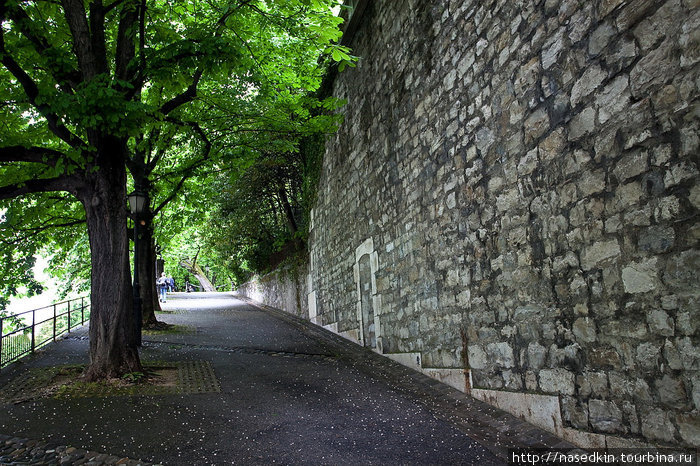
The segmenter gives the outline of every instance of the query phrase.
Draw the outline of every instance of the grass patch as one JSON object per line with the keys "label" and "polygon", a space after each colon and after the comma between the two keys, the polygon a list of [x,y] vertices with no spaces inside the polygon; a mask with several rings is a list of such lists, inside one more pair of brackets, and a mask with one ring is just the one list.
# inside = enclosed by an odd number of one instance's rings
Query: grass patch
{"label": "grass patch", "polygon": [[177,367],[144,366],[144,372],[137,372],[126,374],[121,379],[112,379],[96,382],[86,382],[81,379],[73,379],[67,381],[59,380],[55,381],[58,385],[53,397],[58,399],[67,398],[120,396],[166,395],[178,393],[177,387],[178,373]]}

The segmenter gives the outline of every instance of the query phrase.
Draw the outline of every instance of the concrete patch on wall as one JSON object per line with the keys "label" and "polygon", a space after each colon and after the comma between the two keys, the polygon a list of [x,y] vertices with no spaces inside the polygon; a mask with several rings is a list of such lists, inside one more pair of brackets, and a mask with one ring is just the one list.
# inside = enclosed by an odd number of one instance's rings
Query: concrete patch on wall
{"label": "concrete patch on wall", "polygon": [[652,444],[612,435],[597,434],[567,427],[563,425],[559,396],[554,396],[480,389],[472,389],[471,395],[475,398],[497,407],[552,433],[573,444],[583,448],[598,449],[613,448],[652,448]]}
{"label": "concrete patch on wall", "polygon": [[356,344],[361,345],[362,344],[360,339],[359,334],[360,333],[358,329],[352,329],[340,332],[338,329],[338,322],[334,322],[323,326],[323,328],[343,337],[344,338],[351,341]]}
{"label": "concrete patch on wall", "polygon": [[355,251],[355,260],[353,271],[357,294],[357,318],[359,325],[359,343],[382,354],[381,324],[380,319],[381,297],[377,295],[376,274],[378,270],[378,254],[374,249],[374,243],[372,238],[367,238]]}
{"label": "concrete patch on wall", "polygon": [[317,292],[313,291],[308,294],[309,318],[310,321],[318,325],[319,323],[319,319],[317,314],[316,303],[316,293]]}
{"label": "concrete patch on wall", "polygon": [[424,368],[422,365],[422,358],[420,353],[384,353],[385,356],[403,365],[411,368],[443,383],[463,392],[469,392],[470,382],[469,372],[462,369],[446,368]]}
{"label": "concrete patch on wall", "polygon": [[338,326],[337,322],[332,323],[327,325],[324,325],[323,328],[332,332],[338,334]]}
{"label": "concrete patch on wall", "polygon": [[443,383],[463,392],[471,393],[468,389],[470,386],[469,372],[462,369],[432,368],[424,368],[420,370],[425,374]]}
{"label": "concrete patch on wall", "polygon": [[421,362],[421,357],[420,353],[387,353],[383,355],[403,365],[419,371],[422,369]]}
{"label": "concrete patch on wall", "polygon": [[472,389],[471,395],[475,398],[502,409],[531,423],[543,429],[561,436],[563,427],[562,423],[562,419],[558,397],[552,396],[522,393],[492,390]]}
{"label": "concrete patch on wall", "polygon": [[362,345],[362,341],[360,339],[360,331],[357,329],[351,329],[345,331],[339,332],[335,332],[339,335],[351,341],[360,345]]}

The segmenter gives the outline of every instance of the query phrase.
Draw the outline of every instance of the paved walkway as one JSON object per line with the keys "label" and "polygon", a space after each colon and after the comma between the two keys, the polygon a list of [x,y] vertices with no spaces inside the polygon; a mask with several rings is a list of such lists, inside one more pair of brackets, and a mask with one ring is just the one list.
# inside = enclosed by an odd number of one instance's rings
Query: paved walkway
{"label": "paved walkway", "polygon": [[[552,435],[307,322],[281,312],[240,301],[225,293],[183,293],[168,301],[158,319],[189,328],[189,332],[144,337],[141,360],[166,363],[185,362],[210,365],[218,381],[219,392],[140,396],[115,396],[99,398],[42,399],[21,403],[0,405],[0,464],[137,464],[136,457],[150,463],[173,465],[237,464],[480,464],[506,464],[508,447],[568,447]],[[88,342],[84,331],[76,333],[23,362],[0,372],[0,388],[32,367],[87,363]]]}

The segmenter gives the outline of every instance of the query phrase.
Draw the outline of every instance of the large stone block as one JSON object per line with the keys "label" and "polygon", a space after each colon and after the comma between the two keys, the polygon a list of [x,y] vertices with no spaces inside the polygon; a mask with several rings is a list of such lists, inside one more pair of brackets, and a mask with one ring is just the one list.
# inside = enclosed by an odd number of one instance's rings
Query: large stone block
{"label": "large stone block", "polygon": [[618,406],[612,401],[608,401],[593,399],[588,402],[589,414],[589,420],[593,428],[600,432],[609,433],[614,433],[623,431],[622,424],[622,412]]}
{"label": "large stone block", "polygon": [[607,72],[602,69],[599,65],[595,64],[586,69],[582,76],[576,81],[571,91],[570,99],[572,108],[576,106],[592,93],[607,77]]}
{"label": "large stone block", "polygon": [[[606,0],[604,4],[617,3],[623,3],[626,5],[621,10],[616,20],[617,27],[622,32],[623,32],[631,28],[652,11],[656,5],[656,0],[639,0],[632,2],[620,2],[616,0]],[[607,11],[607,6],[603,8]]]}
{"label": "large stone block", "polygon": [[668,251],[673,247],[675,240],[675,229],[671,226],[651,226],[640,233],[638,244],[640,250],[652,253],[663,253]]}
{"label": "large stone block", "polygon": [[674,76],[678,71],[680,67],[680,63],[678,58],[677,47],[672,40],[668,39],[662,43],[659,47],[642,58],[632,70],[630,73],[630,86],[634,97],[639,98],[649,91],[650,88],[659,87],[667,81],[670,76]]}
{"label": "large stone block", "polygon": [[576,376],[576,381],[578,389],[578,394],[584,397],[594,397],[607,398],[609,393],[608,380],[607,372],[595,372],[587,371],[582,374]]}
{"label": "large stone block", "polygon": [[468,350],[469,366],[473,369],[484,369],[488,367],[488,359],[486,354],[484,350],[478,345],[469,345]]}
{"label": "large stone block", "polygon": [[640,45],[641,49],[645,52],[653,48],[654,45],[664,38],[669,31],[673,30],[673,24],[681,21],[682,9],[680,0],[671,0],[666,2],[639,23],[633,29],[634,35]]}
{"label": "large stone block", "polygon": [[601,0],[598,11],[601,19],[605,17],[611,13],[615,9],[621,5],[626,4],[625,0]]}
{"label": "large stone block", "polygon": [[678,351],[681,355],[681,360],[683,365],[683,369],[694,371],[700,370],[700,346],[696,340],[694,340],[689,337],[686,337],[678,339],[677,344]]}
{"label": "large stone block", "polygon": [[654,371],[658,369],[660,357],[660,348],[657,344],[648,342],[650,343],[643,343],[638,346],[636,350],[636,361],[641,368],[647,371]]}
{"label": "large stone block", "polygon": [[549,116],[546,109],[544,107],[540,107],[526,119],[524,124],[525,134],[525,143],[527,144],[537,140],[549,129]]}
{"label": "large stone block", "polygon": [[498,343],[491,343],[487,345],[486,350],[488,357],[488,362],[496,366],[506,368],[510,368],[515,366],[515,360],[512,346],[505,342],[500,342]]}
{"label": "large stone block", "polygon": [[683,381],[677,377],[673,377],[668,374],[665,374],[662,379],[656,380],[655,385],[660,401],[664,406],[675,409],[682,409],[687,407],[688,401],[686,394],[686,389]]}
{"label": "large stone block", "polygon": [[700,36],[697,31],[700,30],[700,10],[696,7],[693,14],[684,22],[681,30],[682,32],[679,41],[682,50],[680,59],[681,67],[685,68],[689,68],[700,62]]}
{"label": "large stone block", "polygon": [[662,277],[663,283],[673,290],[682,293],[687,293],[697,289],[697,285],[700,281],[700,251],[689,250],[673,256],[668,259]]}
{"label": "large stone block", "polygon": [[648,170],[648,153],[645,151],[639,151],[625,156],[618,161],[613,169],[613,174],[620,183],[624,182],[628,179],[644,173]]}
{"label": "large stone block", "polygon": [[592,33],[589,38],[588,50],[590,55],[597,55],[603,51],[610,41],[610,40],[616,33],[616,29],[608,22],[603,22]]}
{"label": "large stone block", "polygon": [[575,378],[574,373],[562,368],[557,368],[553,369],[543,369],[539,371],[539,384],[542,391],[546,393],[568,395],[573,395],[575,392]]}
{"label": "large stone block", "polygon": [[604,369],[608,368],[613,369],[622,369],[622,360],[618,352],[614,348],[592,347],[588,353],[588,366],[592,369]]}
{"label": "large stone block", "polygon": [[596,341],[596,333],[595,324],[593,320],[587,317],[577,318],[572,327],[572,331],[578,340],[585,343],[590,343]]}
{"label": "large stone block", "polygon": [[696,412],[681,414],[677,415],[676,420],[681,437],[687,444],[700,449],[700,413]]}
{"label": "large stone block", "polygon": [[561,402],[562,416],[564,422],[569,424],[573,427],[579,429],[588,429],[589,417],[588,408],[587,404],[581,402],[573,397],[563,397]]}
{"label": "large stone block", "polygon": [[626,74],[617,77],[604,88],[601,92],[596,95],[596,104],[598,107],[598,120],[600,124],[604,124],[614,117],[621,114],[630,104],[631,95],[629,89],[629,78]]}
{"label": "large stone block", "polygon": [[592,133],[595,129],[596,125],[596,110],[592,107],[587,107],[572,118],[569,124],[569,134],[568,139],[571,141],[579,139],[585,135]]}
{"label": "large stone block", "polygon": [[647,315],[647,322],[652,333],[664,336],[672,336],[674,333],[674,321],[664,310],[651,310]]}
{"label": "large stone block", "polygon": [[617,240],[609,240],[595,243],[585,248],[581,257],[581,266],[583,270],[590,270],[597,266],[602,262],[608,260],[618,257],[621,253],[621,249]]}
{"label": "large stone block", "polygon": [[622,268],[622,279],[626,293],[643,293],[655,290],[659,287],[660,283],[658,276],[658,259],[656,257],[640,262],[634,262]]}
{"label": "large stone block", "polygon": [[560,28],[552,38],[546,42],[542,54],[542,68],[546,70],[553,66],[559,60],[560,56],[564,49],[565,43],[565,28]]}
{"label": "large stone block", "polygon": [[528,345],[527,351],[527,355],[528,367],[532,369],[538,369],[543,368],[547,359],[547,349],[543,346],[536,342],[533,342]]}
{"label": "large stone block", "polygon": [[631,398],[638,406],[645,405],[653,404],[653,396],[650,388],[644,379],[628,377],[625,373],[614,371],[608,372],[610,393],[613,398]]}
{"label": "large stone block", "polygon": [[676,433],[676,429],[673,424],[669,412],[656,408],[643,407],[640,414],[642,430],[642,434],[649,440],[660,440],[666,442],[673,442]]}

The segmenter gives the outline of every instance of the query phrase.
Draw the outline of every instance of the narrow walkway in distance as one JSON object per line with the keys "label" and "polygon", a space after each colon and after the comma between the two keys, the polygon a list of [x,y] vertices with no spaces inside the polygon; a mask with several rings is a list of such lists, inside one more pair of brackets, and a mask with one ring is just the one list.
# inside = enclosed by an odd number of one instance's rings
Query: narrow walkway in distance
{"label": "narrow walkway in distance", "polygon": [[[142,361],[164,363],[203,362],[212,368],[221,391],[141,396],[115,396],[99,398],[39,399],[30,402],[0,406],[0,434],[34,439],[163,464],[355,464],[505,464],[508,446],[564,446],[556,438],[517,419],[309,323],[278,311],[249,304],[224,293],[174,294],[163,307],[166,313],[158,315],[159,320],[178,326],[178,332],[143,336]],[[30,367],[86,362],[89,342],[80,336],[61,341],[21,366],[0,374],[0,388]]]}

